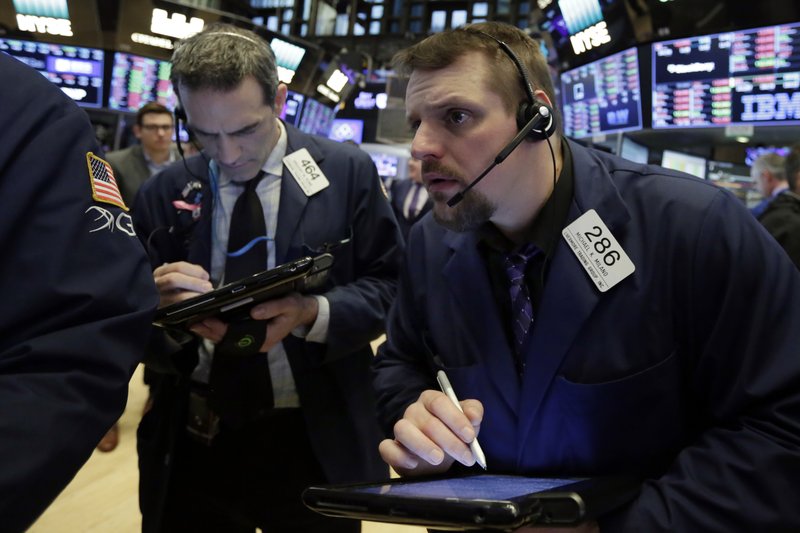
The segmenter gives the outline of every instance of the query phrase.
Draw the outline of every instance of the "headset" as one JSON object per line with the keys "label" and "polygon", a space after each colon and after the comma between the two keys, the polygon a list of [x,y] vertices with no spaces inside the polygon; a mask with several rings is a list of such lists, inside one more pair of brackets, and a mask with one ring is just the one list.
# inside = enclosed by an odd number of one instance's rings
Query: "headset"
{"label": "headset", "polygon": [[497,155],[494,160],[480,175],[461,191],[457,193],[446,202],[449,207],[453,207],[463,200],[464,195],[477,184],[497,165],[503,162],[524,139],[537,140],[547,140],[554,162],[555,170],[555,159],[549,139],[556,131],[556,123],[553,110],[546,104],[535,98],[528,73],[523,63],[512,49],[503,41],[483,31],[478,32],[497,43],[502,51],[511,59],[520,75],[529,101],[521,103],[518,109],[516,118],[518,130],[517,134]]}
{"label": "headset", "polygon": [[512,49],[504,42],[484,32],[480,32],[498,43],[499,47],[505,52],[515,65],[522,79],[524,88],[529,100],[520,104],[517,114],[517,124],[520,131],[528,131],[527,137],[532,139],[543,140],[553,135],[557,129],[553,111],[548,105],[535,98],[528,73],[523,63]]}

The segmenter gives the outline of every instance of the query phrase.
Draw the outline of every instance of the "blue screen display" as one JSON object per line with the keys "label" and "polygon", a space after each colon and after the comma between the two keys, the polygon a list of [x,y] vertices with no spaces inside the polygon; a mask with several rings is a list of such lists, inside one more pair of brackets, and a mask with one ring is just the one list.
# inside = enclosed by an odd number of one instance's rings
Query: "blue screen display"
{"label": "blue screen display", "polygon": [[104,54],[103,50],[69,45],[52,44],[10,39],[0,39],[0,51],[4,52],[35,69],[56,85],[80,106],[98,108],[103,106],[103,88]]}
{"label": "blue screen display", "polygon": [[577,138],[584,138],[600,134],[641,129],[641,90],[637,52],[635,47],[603,59],[563,73],[561,77],[562,108],[565,135]]}
{"label": "blue screen display", "polygon": [[390,483],[359,488],[360,492],[418,499],[422,498],[437,499],[460,499],[507,500],[526,496],[535,493],[553,490],[580,481],[580,479],[530,478],[515,476],[493,475],[482,475],[457,478],[401,483]]}

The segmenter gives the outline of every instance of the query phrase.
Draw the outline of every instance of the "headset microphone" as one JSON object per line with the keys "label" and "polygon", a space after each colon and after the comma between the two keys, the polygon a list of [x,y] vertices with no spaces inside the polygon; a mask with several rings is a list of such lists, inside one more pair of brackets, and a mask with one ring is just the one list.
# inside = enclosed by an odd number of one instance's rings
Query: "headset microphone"
{"label": "headset microphone", "polygon": [[543,131],[548,138],[555,130],[552,110],[546,105],[540,102],[536,102],[534,106],[534,115],[522,128],[517,134],[497,155],[489,166],[474,180],[465,188],[461,191],[457,193],[447,201],[448,207],[453,207],[463,200],[465,194],[476,185],[496,166],[504,161],[519,144],[534,131]]}

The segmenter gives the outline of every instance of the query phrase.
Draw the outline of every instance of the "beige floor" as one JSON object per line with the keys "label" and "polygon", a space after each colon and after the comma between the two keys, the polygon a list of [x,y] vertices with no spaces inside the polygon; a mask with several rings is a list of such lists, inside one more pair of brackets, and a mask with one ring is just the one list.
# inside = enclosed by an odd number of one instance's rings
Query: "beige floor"
{"label": "beige floor", "polygon": [[[121,438],[119,447],[111,453],[101,453],[96,451],[70,484],[50,507],[30,529],[29,533],[134,533],[140,531],[141,524],[137,498],[137,488],[138,476],[135,446],[135,428],[138,423],[146,393],[139,368],[131,381],[128,406],[120,421]],[[387,524],[367,523],[362,529],[363,533],[425,533],[423,528]]]}

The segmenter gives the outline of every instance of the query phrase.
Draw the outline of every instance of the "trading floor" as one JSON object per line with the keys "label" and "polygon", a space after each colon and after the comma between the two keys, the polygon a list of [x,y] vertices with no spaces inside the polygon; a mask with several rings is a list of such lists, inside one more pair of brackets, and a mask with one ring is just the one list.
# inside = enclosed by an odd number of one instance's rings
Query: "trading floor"
{"label": "trading floor", "polygon": [[[141,365],[131,379],[127,409],[120,420],[120,443],[114,451],[106,454],[96,451],[70,484],[50,507],[30,529],[28,533],[138,533],[141,529],[141,519],[138,507],[137,488],[138,478],[135,433],[146,397],[146,390],[142,380]],[[362,533],[425,533],[425,528],[373,523],[367,523],[362,529]]]}

